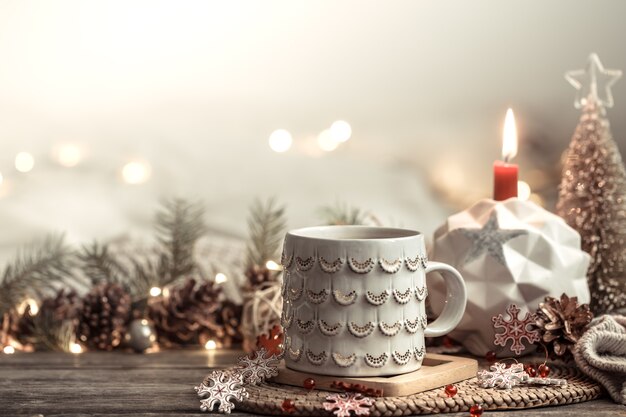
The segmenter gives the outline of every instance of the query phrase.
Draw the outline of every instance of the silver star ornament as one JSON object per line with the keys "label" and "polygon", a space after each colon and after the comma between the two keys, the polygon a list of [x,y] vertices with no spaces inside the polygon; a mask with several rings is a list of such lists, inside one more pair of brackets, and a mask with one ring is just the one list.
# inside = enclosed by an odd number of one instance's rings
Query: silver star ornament
{"label": "silver star ornament", "polygon": [[521,229],[500,229],[495,209],[487,221],[481,229],[463,228],[459,229],[471,243],[471,248],[464,260],[464,265],[474,260],[484,253],[486,253],[491,256],[502,265],[506,265],[503,249],[503,245],[508,241],[522,235],[526,235],[528,231]]}

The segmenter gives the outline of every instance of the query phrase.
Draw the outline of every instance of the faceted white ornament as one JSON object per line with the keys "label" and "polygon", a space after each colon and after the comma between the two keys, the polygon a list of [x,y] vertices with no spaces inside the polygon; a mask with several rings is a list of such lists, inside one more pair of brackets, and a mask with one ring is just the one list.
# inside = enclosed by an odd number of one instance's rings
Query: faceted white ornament
{"label": "faceted white ornament", "polygon": [[[558,216],[531,202],[512,198],[501,202],[485,199],[464,211],[453,215],[435,233],[431,260],[447,263],[456,268],[464,277],[468,293],[468,302],[464,318],[450,336],[461,343],[473,354],[483,356],[490,350],[497,352],[499,357],[513,356],[509,343],[505,349],[494,345],[494,331],[492,317],[503,314],[511,303],[520,307],[522,317],[527,312],[534,313],[546,296],[560,297],[563,292],[570,296],[577,296],[580,303],[589,303],[590,297],[586,276],[590,256],[580,249],[580,235]],[[442,281],[428,283],[433,308],[441,307],[446,294]],[[536,349],[528,347],[522,353],[531,353]]]}

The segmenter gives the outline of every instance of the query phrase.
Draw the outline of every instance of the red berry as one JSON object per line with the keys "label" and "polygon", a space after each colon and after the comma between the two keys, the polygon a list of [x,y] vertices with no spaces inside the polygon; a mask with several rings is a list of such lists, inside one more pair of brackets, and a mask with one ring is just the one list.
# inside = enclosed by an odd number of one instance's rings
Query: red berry
{"label": "red berry", "polygon": [[545,363],[540,365],[539,364],[538,370],[537,368],[540,377],[543,378],[545,378],[549,376],[550,372],[550,368]]}
{"label": "red berry", "polygon": [[444,347],[449,348],[453,347],[455,344],[454,340],[452,339],[448,336],[444,336],[443,338],[443,342],[442,342]]}
{"label": "red berry", "polygon": [[485,358],[488,362],[493,363],[496,361],[496,353],[493,351],[488,351],[485,356]]}
{"label": "red berry", "polygon": [[449,397],[454,397],[457,393],[458,391],[455,385],[450,384],[445,386],[445,394]]}
{"label": "red berry", "polygon": [[480,405],[472,405],[474,406],[470,407],[470,416],[473,417],[479,417],[482,415],[484,410],[482,406]]}
{"label": "red berry", "polygon": [[306,378],[303,383],[304,388],[309,389],[307,390],[312,390],[315,388],[316,384],[315,380],[312,378]]}
{"label": "red berry", "polygon": [[285,412],[288,413],[292,413],[296,410],[294,401],[290,399],[284,399],[284,400],[281,405],[281,409]]}
{"label": "red berry", "polygon": [[536,377],[537,373],[537,371],[533,365],[526,365],[525,368],[525,372],[531,377]]}

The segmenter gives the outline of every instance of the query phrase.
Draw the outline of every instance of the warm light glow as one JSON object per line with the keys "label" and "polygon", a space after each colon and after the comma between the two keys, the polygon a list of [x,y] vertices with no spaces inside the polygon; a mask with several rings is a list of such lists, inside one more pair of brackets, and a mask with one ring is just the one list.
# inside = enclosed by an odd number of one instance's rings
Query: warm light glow
{"label": "warm light glow", "polygon": [[143,183],[149,179],[150,173],[150,167],[147,163],[138,161],[134,161],[126,164],[122,169],[122,176],[125,182],[129,184],[139,184]]}
{"label": "warm light glow", "polygon": [[272,260],[270,260],[266,262],[266,268],[273,271],[278,271],[282,270],[282,267],[274,261]]}
{"label": "warm light glow", "polygon": [[223,283],[227,281],[227,277],[225,274],[221,273],[217,273],[215,276],[215,283],[219,283],[217,284]]}
{"label": "warm light glow", "polygon": [[162,289],[158,287],[152,287],[149,292],[152,297],[156,297],[162,294]]}
{"label": "warm light glow", "polygon": [[19,152],[15,158],[15,168],[20,172],[25,173],[31,171],[33,168],[35,163],[34,158],[30,153],[26,152]]}
{"label": "warm light glow", "polygon": [[15,348],[12,346],[8,345],[3,348],[3,352],[6,354],[14,354],[15,352]]}
{"label": "warm light glow", "polygon": [[281,129],[273,131],[269,138],[269,145],[272,150],[279,153],[285,152],[290,149],[293,141],[291,134],[287,130]]}
{"label": "warm light glow", "polygon": [[2,183],[4,178],[3,177],[2,173],[0,173],[0,186]]}
{"label": "warm light glow", "polygon": [[80,162],[82,158],[82,154],[80,149],[76,145],[67,144],[59,147],[57,154],[57,159],[60,165],[67,167],[74,167]]}
{"label": "warm light glow", "polygon": [[32,299],[33,298],[28,298],[18,305],[17,309],[19,314],[24,314],[24,311],[25,313],[27,307],[29,308],[29,312],[31,316],[37,315],[39,308],[37,303],[36,300]]}
{"label": "warm light glow", "polygon": [[528,200],[531,194],[531,189],[528,183],[527,183],[523,181],[518,181],[518,199],[525,201]]}
{"label": "warm light glow", "polygon": [[69,349],[71,353],[75,354],[79,354],[83,352],[82,346],[80,344],[73,342],[71,342],[69,346]]}
{"label": "warm light glow", "polygon": [[502,155],[506,163],[517,155],[518,142],[517,131],[514,115],[512,109],[509,108],[506,114],[503,132],[503,138]]}
{"label": "warm light glow", "polygon": [[208,340],[205,345],[205,349],[208,350],[215,350],[217,347],[217,343],[213,340]]}
{"label": "warm light glow", "polygon": [[335,150],[339,146],[339,142],[334,139],[329,130],[323,130],[318,136],[317,141],[320,148],[325,151],[328,152]]}
{"label": "warm light glow", "polygon": [[341,143],[349,140],[352,134],[352,130],[350,124],[342,120],[338,120],[333,123],[330,128],[330,134],[334,141]]}

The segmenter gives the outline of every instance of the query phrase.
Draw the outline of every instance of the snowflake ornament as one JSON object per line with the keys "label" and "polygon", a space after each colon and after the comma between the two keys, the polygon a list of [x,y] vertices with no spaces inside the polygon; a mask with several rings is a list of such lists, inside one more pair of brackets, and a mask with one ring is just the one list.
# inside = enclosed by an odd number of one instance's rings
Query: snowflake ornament
{"label": "snowflake ornament", "polygon": [[511,339],[512,343],[510,350],[519,356],[526,348],[522,341],[524,338],[531,344],[540,340],[539,330],[527,328],[536,320],[535,314],[526,313],[526,315],[522,320],[517,317],[521,310],[514,304],[512,304],[507,307],[506,311],[510,317],[510,320],[505,320],[502,314],[492,317],[494,330],[503,329],[504,333],[495,333],[494,344],[505,347],[507,342]]}
{"label": "snowflake ornament", "polygon": [[527,375],[524,370],[524,365],[521,363],[514,364],[507,368],[506,364],[502,363],[496,363],[491,366],[489,371],[485,370],[478,372],[477,377],[479,385],[484,388],[491,388],[495,387],[499,388],[508,389],[520,384],[525,380]]}
{"label": "snowflake ornament", "polygon": [[491,366],[489,371],[483,370],[477,373],[478,384],[484,388],[492,388],[509,389],[515,386],[523,384],[548,385],[552,385],[563,386],[567,385],[567,380],[559,378],[539,378],[531,377],[525,372],[523,363],[516,363],[507,368],[506,364],[500,363],[496,363]]}
{"label": "snowflake ornament", "polygon": [[257,385],[265,381],[265,380],[278,375],[278,368],[279,358],[274,354],[269,355],[265,348],[262,347],[254,353],[254,357],[246,356],[240,357],[237,372],[241,374],[245,383]]}
{"label": "snowflake ornament", "polygon": [[328,411],[333,411],[333,414],[339,417],[350,417],[351,410],[356,415],[368,416],[370,413],[370,408],[374,402],[371,398],[363,396],[362,393],[350,392],[348,393],[337,393],[326,396],[326,400],[323,404],[324,409]]}
{"label": "snowflake ornament", "polygon": [[265,348],[267,352],[267,355],[275,355],[280,358],[284,352],[284,334],[281,325],[275,325],[270,329],[269,334],[262,334],[257,337],[257,348]]}
{"label": "snowflake ornament", "polygon": [[215,405],[219,404],[217,412],[229,414],[235,406],[233,401],[240,402],[247,398],[249,394],[243,386],[243,376],[239,373],[228,370],[218,370],[210,373],[205,380],[199,386],[195,387],[198,396],[205,399],[201,400],[200,411],[213,411]]}

